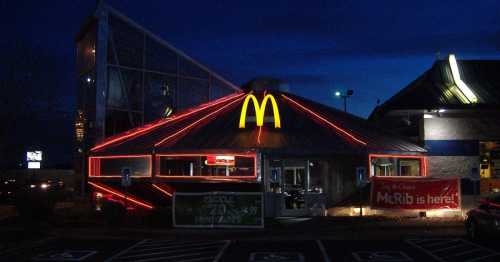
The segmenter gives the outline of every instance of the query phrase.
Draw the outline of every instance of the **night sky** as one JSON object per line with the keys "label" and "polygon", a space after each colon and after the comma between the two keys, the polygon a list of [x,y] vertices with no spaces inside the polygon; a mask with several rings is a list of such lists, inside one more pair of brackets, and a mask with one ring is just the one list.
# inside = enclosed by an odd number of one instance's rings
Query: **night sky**
{"label": "night sky", "polygon": [[[334,90],[354,89],[354,94],[349,105],[350,111],[366,118],[375,105],[378,98],[383,102],[431,66],[439,52],[443,58],[451,51],[460,59],[495,59],[499,57],[500,41],[500,1],[491,0],[471,1],[352,1],[259,1],[116,1],[107,0],[107,3],[236,84],[241,84],[256,76],[269,76],[288,80],[292,92],[337,107],[341,107],[341,101],[331,96]],[[4,51],[9,49],[8,41],[12,39],[32,45],[53,57],[65,70],[58,87],[48,85],[44,88],[60,88],[61,106],[69,110],[74,107],[75,81],[75,50],[74,37],[81,23],[95,5],[95,1],[2,1],[3,30],[2,44],[7,46]]]}

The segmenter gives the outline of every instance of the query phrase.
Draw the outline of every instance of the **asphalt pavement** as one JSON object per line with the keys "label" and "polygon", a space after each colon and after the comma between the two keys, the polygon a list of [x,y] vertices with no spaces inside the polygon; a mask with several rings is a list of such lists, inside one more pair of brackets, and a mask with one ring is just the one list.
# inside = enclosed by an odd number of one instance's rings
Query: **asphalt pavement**
{"label": "asphalt pavement", "polygon": [[152,239],[130,239],[100,238],[49,238],[37,240],[37,244],[11,253],[0,253],[0,261],[143,261],[168,261],[185,262],[206,261],[231,262],[235,261],[262,262],[331,262],[336,261],[377,262],[446,261],[473,262],[500,261],[500,248],[496,241],[481,243],[471,242],[464,238],[448,238],[444,237],[434,238],[413,238],[394,240],[260,240],[189,240],[160,238]]}

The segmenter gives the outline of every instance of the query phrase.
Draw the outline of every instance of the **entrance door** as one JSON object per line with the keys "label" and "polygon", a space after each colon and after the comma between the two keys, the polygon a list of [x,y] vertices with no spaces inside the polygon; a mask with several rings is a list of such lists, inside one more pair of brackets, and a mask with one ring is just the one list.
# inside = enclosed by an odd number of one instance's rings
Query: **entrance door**
{"label": "entrance door", "polygon": [[306,191],[307,185],[307,175],[305,167],[284,167],[283,178],[282,182],[283,184],[284,204],[284,208],[283,213],[287,215],[300,215],[305,212],[306,208],[305,200],[304,195]]}

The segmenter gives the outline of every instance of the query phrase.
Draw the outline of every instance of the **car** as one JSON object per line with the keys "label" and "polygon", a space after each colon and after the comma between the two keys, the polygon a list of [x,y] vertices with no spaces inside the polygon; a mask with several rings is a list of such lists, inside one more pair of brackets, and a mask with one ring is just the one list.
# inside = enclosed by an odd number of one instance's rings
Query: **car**
{"label": "car", "polygon": [[467,212],[465,224],[467,235],[470,239],[474,240],[478,240],[483,238],[498,237],[500,236],[500,195],[496,195],[483,199],[479,201],[479,206]]}

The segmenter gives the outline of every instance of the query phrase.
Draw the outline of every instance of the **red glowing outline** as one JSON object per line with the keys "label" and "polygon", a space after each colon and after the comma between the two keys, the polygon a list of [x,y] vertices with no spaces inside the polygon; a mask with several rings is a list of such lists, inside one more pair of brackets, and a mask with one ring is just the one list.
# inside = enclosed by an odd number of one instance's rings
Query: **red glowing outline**
{"label": "red glowing outline", "polygon": [[[159,164],[157,164],[156,172],[155,177],[164,178],[178,179],[185,180],[183,179],[190,180],[215,180],[213,181],[220,180],[225,181],[225,180],[229,181],[241,179],[248,179],[253,180],[257,178],[257,153],[249,154],[245,154],[237,153],[233,154],[229,153],[225,153],[216,155],[225,155],[239,157],[245,157],[254,159],[254,175],[252,176],[193,176],[174,176],[160,175],[160,171]],[[173,157],[194,156],[204,157],[207,155],[213,155],[213,152],[208,154],[198,153],[174,154],[156,154],[157,161],[155,162],[159,163],[160,157],[169,157],[169,156]]]}
{"label": "red glowing outline", "polygon": [[172,138],[181,134],[185,133],[187,130],[192,128],[202,121],[216,114],[221,111],[237,102],[238,102],[244,97],[241,97],[231,102],[212,112],[194,122],[172,134],[158,142],[154,144],[154,147],[157,147],[166,142]]}
{"label": "red glowing outline", "polygon": [[155,184],[152,184],[153,188],[157,189],[158,190],[166,195],[170,197],[173,197],[173,194],[163,189],[159,186]]}
{"label": "red glowing outline", "polygon": [[408,155],[386,154],[369,154],[368,158],[368,162],[369,176],[370,178],[374,176],[375,175],[371,173],[371,164],[372,158],[402,158],[415,159],[419,159],[420,161],[420,166],[421,170],[420,172],[421,176],[382,176],[385,177],[392,177],[405,178],[426,177],[427,175],[427,158],[426,156],[418,155]]}
{"label": "red glowing outline", "polygon": [[107,187],[101,184],[100,186],[99,184],[92,182],[88,181],[89,184],[94,187],[121,198],[122,199],[126,201],[129,201],[138,205],[149,209],[153,209],[154,207],[148,203],[147,202],[135,199],[133,197],[127,196],[124,194]]}
{"label": "red glowing outline", "polygon": [[147,124],[135,130],[134,129],[124,134],[114,138],[110,138],[110,140],[104,142],[91,148],[91,151],[95,151],[114,143],[136,136],[141,135],[150,131],[167,123],[181,119],[210,107],[214,106],[232,99],[243,95],[243,93],[226,96],[198,106],[187,112],[184,112],[178,115],[174,115],[166,119],[162,119],[153,123]]}
{"label": "red glowing outline", "polygon": [[316,113],[290,98],[283,94],[282,95],[284,98],[303,110],[311,114],[315,117],[321,120],[332,127],[336,130],[348,137],[350,138],[354,141],[365,146],[367,145],[367,143],[360,139],[356,138],[356,137],[340,127],[336,125],[327,119]]}
{"label": "red glowing outline", "polygon": [[260,144],[261,142],[261,138],[262,126],[259,126],[259,128],[257,138],[257,144]]}
{"label": "red glowing outline", "polygon": [[[144,158],[148,159],[149,165],[149,174],[146,176],[131,176],[131,178],[151,178],[153,173],[152,166],[152,157],[153,156],[144,154],[142,155],[127,155],[105,156],[92,156],[88,158],[88,177],[91,178],[119,178],[122,176],[118,175],[101,175],[100,162],[101,159],[109,159],[130,158]],[[95,170],[92,170],[93,166],[93,161],[97,159],[96,164],[99,167]],[[99,175],[92,175],[93,171],[97,171]]]}

